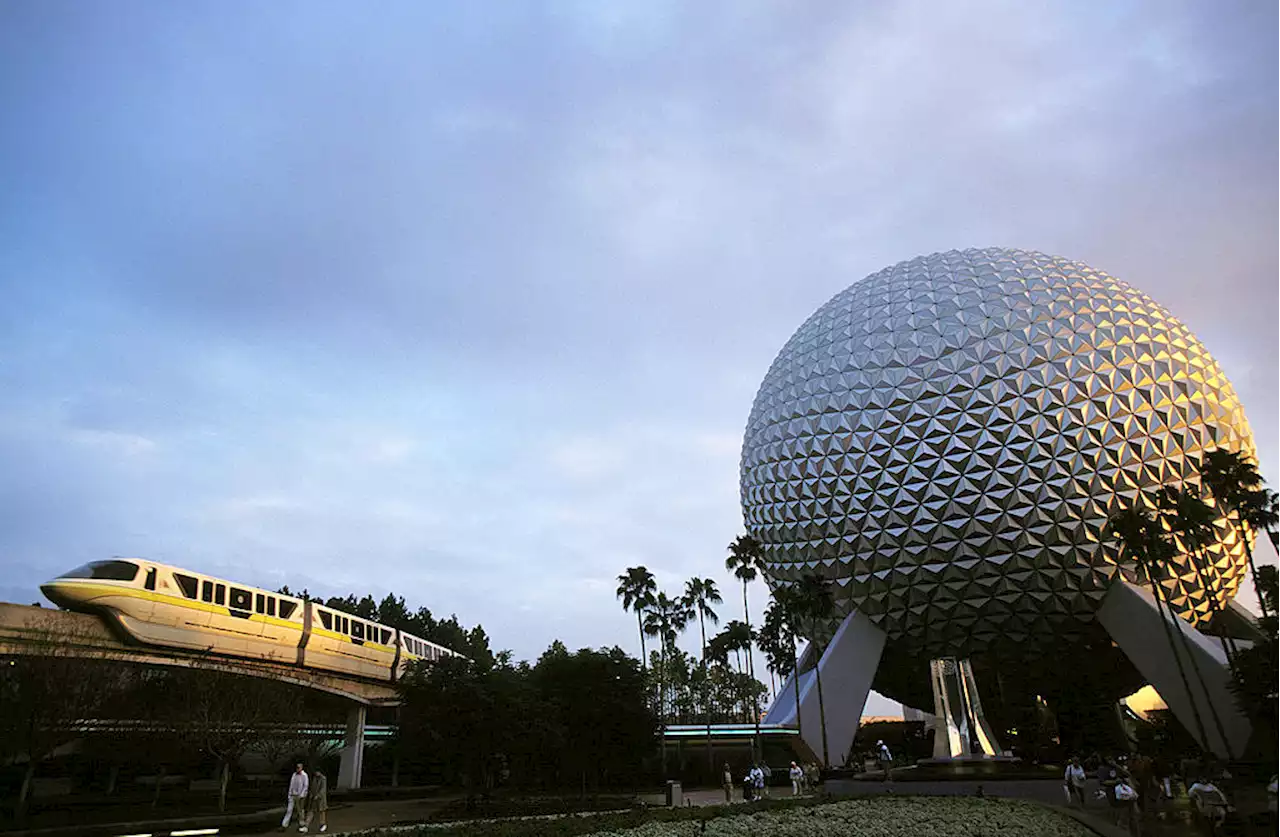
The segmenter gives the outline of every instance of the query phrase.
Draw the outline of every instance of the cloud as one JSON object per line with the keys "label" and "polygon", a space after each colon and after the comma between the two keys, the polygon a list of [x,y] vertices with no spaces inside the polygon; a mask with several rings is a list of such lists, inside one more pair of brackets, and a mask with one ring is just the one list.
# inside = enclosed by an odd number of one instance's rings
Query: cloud
{"label": "cloud", "polygon": [[723,548],[739,530],[736,450],[756,388],[777,350],[812,311],[851,282],[898,260],[955,246],[1023,246],[1081,259],[1140,287],[1189,323],[1235,382],[1256,433],[1265,474],[1280,479],[1277,402],[1277,95],[1274,3],[1211,8],[1192,3],[941,5],[922,1],[855,4],[582,3],[488,9],[387,3],[374,14],[340,5],[122,7],[103,14],[44,3],[9,4],[0,15],[0,104],[19,130],[0,134],[0,280],[8,301],[0,313],[0,543],[13,589],[28,590],[67,565],[117,552],[154,555],[255,582],[337,593],[373,587],[485,624],[496,643],[533,657],[556,635],[574,644],[635,643],[633,621],[611,600],[614,575],[644,562],[671,588],[693,574],[722,578]]}

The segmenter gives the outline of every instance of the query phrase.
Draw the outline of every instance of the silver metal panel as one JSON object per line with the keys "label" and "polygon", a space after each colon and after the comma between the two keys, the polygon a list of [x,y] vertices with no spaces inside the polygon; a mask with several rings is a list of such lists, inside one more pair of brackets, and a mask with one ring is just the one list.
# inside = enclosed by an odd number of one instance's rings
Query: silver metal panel
{"label": "silver metal panel", "polygon": [[[764,545],[767,577],[774,586],[816,571],[832,581],[840,617],[856,609],[885,631],[896,649],[927,659],[972,656],[999,646],[1003,659],[1036,658],[1080,644],[1117,572],[1137,579],[1139,572],[1102,534],[1109,513],[1139,497],[1148,503],[1160,486],[1195,482],[1194,457],[1217,446],[1254,453],[1252,438],[1238,399],[1216,362],[1182,323],[1140,291],[1081,263],[1028,251],[987,249],[939,253],[896,264],[847,288],[813,314],[784,346],[759,389],[746,430],[741,465],[741,494],[747,530]],[[1245,570],[1243,546],[1223,521],[1219,541],[1209,549],[1211,587],[1225,600],[1234,595]],[[1163,582],[1180,615],[1196,624],[1208,618],[1209,601],[1185,556]]]}

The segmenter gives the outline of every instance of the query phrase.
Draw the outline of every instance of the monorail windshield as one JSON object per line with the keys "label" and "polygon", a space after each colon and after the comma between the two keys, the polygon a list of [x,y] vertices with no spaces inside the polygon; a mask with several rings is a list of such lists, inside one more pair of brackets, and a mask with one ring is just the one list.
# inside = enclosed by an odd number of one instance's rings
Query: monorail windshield
{"label": "monorail windshield", "polygon": [[113,560],[91,562],[63,574],[60,578],[79,579],[94,579],[124,581],[134,581],[139,571],[139,565],[129,561]]}

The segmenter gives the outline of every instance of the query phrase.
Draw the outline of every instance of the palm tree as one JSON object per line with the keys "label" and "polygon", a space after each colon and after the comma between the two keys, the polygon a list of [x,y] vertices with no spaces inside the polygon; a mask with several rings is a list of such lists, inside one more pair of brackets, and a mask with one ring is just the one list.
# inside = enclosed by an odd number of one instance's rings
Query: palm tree
{"label": "palm tree", "polygon": [[619,583],[615,595],[621,599],[624,611],[632,611],[636,613],[640,637],[642,670],[646,665],[647,655],[645,641],[644,616],[647,610],[653,606],[656,584],[653,574],[643,566],[627,568],[625,573],[617,577]]}
{"label": "palm tree", "polygon": [[[745,623],[750,629],[750,620],[748,602],[748,584],[757,578],[763,566],[763,552],[761,544],[749,535],[742,535],[737,537],[729,547],[729,555],[725,562],[726,569],[732,571],[737,579],[742,582],[743,594],[744,618]],[[748,657],[749,673],[754,675],[754,669],[749,655]]]}
{"label": "palm tree", "polygon": [[[1248,505],[1251,525],[1266,531],[1275,549],[1280,553],[1280,495],[1270,490],[1264,489],[1251,495]],[[1259,576],[1264,575],[1260,569]]]}
{"label": "palm tree", "polygon": [[1225,621],[1222,617],[1222,606],[1218,598],[1218,592],[1212,588],[1202,562],[1203,550],[1213,542],[1216,536],[1214,525],[1217,515],[1214,509],[1193,493],[1173,486],[1167,486],[1160,492],[1157,512],[1166,527],[1182,541],[1210,605],[1211,616],[1218,628],[1218,637],[1230,668],[1234,675],[1234,640],[1229,648]]}
{"label": "palm tree", "polygon": [[[723,602],[714,580],[694,577],[686,583],[684,600],[689,609],[697,614],[701,632],[701,652],[704,686],[709,682],[707,668],[707,645],[705,629],[705,622],[710,621],[714,624],[718,624],[719,618],[710,605]],[[704,695],[703,708],[706,718],[706,749],[710,774],[714,777],[714,764],[712,746],[711,712]]]}
{"label": "palm tree", "polygon": [[796,634],[790,617],[792,592],[790,588],[778,587],[773,592],[773,599],[766,609],[764,619],[757,636],[757,644],[765,655],[767,666],[781,677],[791,670],[795,691],[797,730],[803,738],[800,704],[799,675],[796,648]]}
{"label": "palm tree", "polygon": [[830,767],[825,719],[825,710],[820,661],[823,650],[819,640],[834,612],[834,601],[829,587],[824,579],[816,574],[807,574],[800,579],[796,586],[795,603],[798,607],[798,622],[803,625],[808,639],[814,646],[815,674],[819,700],[819,705],[824,767]]}
{"label": "palm tree", "polygon": [[[1170,623],[1176,616],[1167,601],[1164,589],[1157,581],[1156,568],[1165,556],[1174,552],[1159,525],[1143,506],[1124,508],[1110,517],[1107,526],[1107,533],[1118,542],[1122,550],[1139,565],[1151,588],[1162,625],[1186,693],[1190,697],[1193,693]],[[1198,742],[1205,751],[1209,751],[1207,736],[1203,720],[1196,701],[1192,698],[1191,705],[1198,734]],[[1166,620],[1164,607],[1169,607],[1170,620]]]}
{"label": "palm tree", "polygon": [[[1217,449],[1206,454],[1201,461],[1201,482],[1230,520],[1234,513],[1236,530],[1244,544],[1255,592],[1258,588],[1258,573],[1252,552],[1252,534],[1249,529],[1258,530],[1248,519],[1248,505],[1255,501],[1253,496],[1261,490],[1264,482],[1255,464],[1249,461],[1242,452]],[[1266,606],[1259,595],[1259,603],[1264,617],[1268,615]]]}
{"label": "palm tree", "polygon": [[[748,600],[748,584],[757,578],[763,567],[764,552],[761,543],[750,535],[740,535],[729,545],[729,554],[725,562],[726,569],[732,571],[737,579],[742,582],[744,614],[744,621],[750,634],[750,622]],[[758,698],[755,698],[752,707],[755,729],[753,741],[753,756],[759,756],[759,714]],[[748,674],[754,679],[754,661],[750,642],[748,638],[747,653]]]}
{"label": "palm tree", "polygon": [[659,637],[663,684],[660,710],[665,713],[666,685],[665,681],[668,663],[678,635],[686,629],[692,614],[684,600],[671,598],[664,592],[658,592],[644,618],[644,632],[650,636]]}
{"label": "palm tree", "polygon": [[670,659],[679,633],[685,629],[692,615],[682,598],[673,599],[664,592],[658,592],[644,618],[643,629],[646,634],[658,637],[660,642],[659,709],[660,720],[664,733],[661,751],[663,776],[665,776],[666,762],[665,728],[668,722],[667,708]]}
{"label": "palm tree", "polygon": [[749,626],[740,620],[731,620],[726,625],[720,636],[725,638],[727,650],[735,652],[738,662],[738,672],[744,675],[749,675],[749,663],[743,653],[749,653],[753,643],[754,635]]}

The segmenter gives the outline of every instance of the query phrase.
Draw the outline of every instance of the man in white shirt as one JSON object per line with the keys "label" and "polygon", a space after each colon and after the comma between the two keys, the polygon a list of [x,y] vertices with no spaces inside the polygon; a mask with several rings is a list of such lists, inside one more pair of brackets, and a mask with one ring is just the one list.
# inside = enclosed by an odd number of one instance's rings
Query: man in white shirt
{"label": "man in white shirt", "polygon": [[296,809],[300,826],[304,824],[305,802],[309,789],[309,778],[300,762],[295,767],[295,771],[290,780],[287,806],[285,814],[281,824],[281,828],[287,828]]}
{"label": "man in white shirt", "polygon": [[892,755],[890,750],[883,740],[876,741],[876,754],[885,779],[887,780],[891,777]]}
{"label": "man in white shirt", "polygon": [[1068,803],[1078,802],[1081,808],[1085,807],[1084,789],[1086,781],[1086,774],[1077,756],[1071,760],[1064,773],[1064,783],[1067,789]]}
{"label": "man in white shirt", "polygon": [[789,774],[793,790],[793,796],[801,794],[801,788],[804,781],[804,771],[799,767],[795,761],[792,761],[790,765]]}
{"label": "man in white shirt", "polygon": [[1209,820],[1216,825],[1221,825],[1225,820],[1229,807],[1228,801],[1223,793],[1207,778],[1200,778],[1188,788],[1188,796],[1199,816]]}

